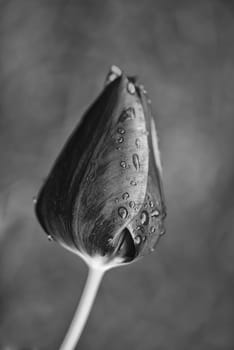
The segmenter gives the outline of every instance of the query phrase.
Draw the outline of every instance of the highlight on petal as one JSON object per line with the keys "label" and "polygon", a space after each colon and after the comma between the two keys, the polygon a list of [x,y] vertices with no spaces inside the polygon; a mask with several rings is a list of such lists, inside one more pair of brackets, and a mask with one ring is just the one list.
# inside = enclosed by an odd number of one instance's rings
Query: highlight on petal
{"label": "highlight on petal", "polygon": [[112,65],[106,78],[105,85],[107,85],[122,75],[122,72],[120,68],[114,65]]}
{"label": "highlight on petal", "polygon": [[36,206],[36,213],[40,223],[48,235],[67,248],[80,255],[90,264],[97,263],[109,266],[130,262],[143,255],[153,250],[160,236],[165,232],[164,225],[164,220],[166,213],[161,176],[161,164],[156,130],[149,103],[144,88],[137,83],[135,78],[126,76],[118,67],[112,66],[106,80],[106,85],[102,93],[84,115],[81,122],[76,128],[63,148],[39,194]]}

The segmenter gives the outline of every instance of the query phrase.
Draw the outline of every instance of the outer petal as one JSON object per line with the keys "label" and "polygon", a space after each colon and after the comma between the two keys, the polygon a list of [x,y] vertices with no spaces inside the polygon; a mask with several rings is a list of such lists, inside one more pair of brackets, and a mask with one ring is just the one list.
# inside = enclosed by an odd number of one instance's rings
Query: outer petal
{"label": "outer petal", "polygon": [[79,214],[74,212],[74,208],[80,189],[82,180],[89,165],[92,157],[93,151],[96,147],[96,143],[102,135],[102,131],[104,127],[109,125],[110,121],[109,115],[113,113],[114,103],[118,98],[121,79],[116,79],[111,85],[106,88],[100,96],[86,113],[81,122],[72,134],[62,150],[53,167],[39,194],[36,206],[36,213],[41,224],[46,232],[55,239],[68,246],[72,249],[76,248],[81,250],[82,242],[78,236],[75,238],[72,226],[74,215]]}

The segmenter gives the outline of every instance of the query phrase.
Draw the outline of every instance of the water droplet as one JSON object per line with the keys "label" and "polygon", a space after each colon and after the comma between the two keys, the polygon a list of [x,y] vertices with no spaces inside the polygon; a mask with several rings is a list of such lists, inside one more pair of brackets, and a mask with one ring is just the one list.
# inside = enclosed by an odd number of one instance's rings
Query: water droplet
{"label": "water droplet", "polygon": [[156,231],[155,227],[153,226],[151,227],[150,228],[150,232],[153,233]]}
{"label": "water droplet", "polygon": [[127,200],[129,198],[129,194],[130,193],[126,192],[122,195],[123,200]]}
{"label": "water droplet", "polygon": [[144,85],[140,84],[140,86],[139,86],[141,90],[144,94],[147,94],[147,90],[146,92]]}
{"label": "water droplet", "polygon": [[157,217],[161,214],[160,213],[157,209],[155,210],[151,213],[152,218],[153,217]]}
{"label": "water droplet", "polygon": [[130,208],[134,208],[135,206],[135,202],[134,201],[130,201],[129,206]]}
{"label": "water droplet", "polygon": [[127,209],[124,207],[119,207],[118,212],[119,216],[123,219],[125,219],[127,217],[128,213]]}
{"label": "water droplet", "polygon": [[119,119],[120,122],[124,122],[128,120],[131,120],[135,118],[135,112],[134,108],[130,107],[128,108],[122,112],[119,118]]}
{"label": "water droplet", "polygon": [[155,250],[155,247],[151,247],[150,250],[152,252],[156,251]]}
{"label": "water droplet", "polygon": [[120,126],[117,130],[118,133],[123,134],[125,133],[125,129],[121,127]]}
{"label": "water droplet", "polygon": [[125,140],[124,139],[123,137],[119,137],[116,141],[117,143],[121,143]]}
{"label": "water droplet", "polygon": [[136,170],[139,170],[140,166],[139,158],[137,154],[135,152],[132,157],[133,164]]}
{"label": "water droplet", "polygon": [[54,240],[52,236],[50,235],[47,236],[48,240],[48,241],[52,242]]}
{"label": "water droplet", "polygon": [[37,197],[35,195],[32,200],[33,200],[33,204],[36,204],[37,202]]}
{"label": "water droplet", "polygon": [[130,94],[134,94],[136,90],[134,84],[132,82],[128,82],[127,87],[127,89]]}
{"label": "water droplet", "polygon": [[116,150],[119,150],[117,151],[121,150],[121,147],[116,147]]}
{"label": "water droplet", "polygon": [[144,208],[147,208],[147,203],[144,203]]}
{"label": "water droplet", "polygon": [[138,138],[135,140],[135,144],[138,149],[140,146],[140,140]]}
{"label": "water droplet", "polygon": [[130,180],[130,185],[135,186],[138,184],[136,182],[132,180],[131,182]]}
{"label": "water droplet", "polygon": [[120,165],[122,168],[126,168],[126,162],[125,161],[121,161],[120,164]]}
{"label": "water droplet", "polygon": [[136,228],[137,230],[141,230],[141,226],[137,226]]}
{"label": "water droplet", "polygon": [[140,219],[142,224],[147,225],[148,225],[149,221],[149,216],[147,212],[146,211],[142,211]]}
{"label": "water droplet", "polygon": [[107,81],[110,82],[114,81],[117,77],[118,76],[114,73],[112,73],[108,75]]}
{"label": "water droplet", "polygon": [[119,201],[119,199],[117,198],[115,198],[115,202],[118,203]]}
{"label": "water droplet", "polygon": [[153,201],[149,201],[149,204],[151,208],[155,205],[154,204]]}
{"label": "water droplet", "polygon": [[160,236],[164,235],[166,232],[165,228],[162,228],[161,232],[160,230]]}
{"label": "water droplet", "polygon": [[142,240],[141,236],[139,235],[138,234],[135,238],[135,242],[136,244],[140,244]]}

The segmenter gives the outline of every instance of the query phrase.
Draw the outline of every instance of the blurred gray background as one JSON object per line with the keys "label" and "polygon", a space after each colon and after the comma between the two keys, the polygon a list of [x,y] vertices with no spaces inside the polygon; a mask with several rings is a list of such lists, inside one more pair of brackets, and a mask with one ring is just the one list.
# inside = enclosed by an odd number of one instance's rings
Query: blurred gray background
{"label": "blurred gray background", "polygon": [[151,97],[159,134],[164,171],[164,183],[168,209],[167,232],[153,254],[132,265],[111,271],[105,277],[78,349],[100,350],[104,349],[165,350],[229,350],[234,349],[234,201],[233,197],[234,179],[233,147],[234,117],[234,1],[194,1],[152,0],[136,1],[44,0],[1,0],[0,5],[0,245],[0,349],[9,350],[23,349],[56,350],[62,340],[82,291],[87,272],[83,262],[57,245],[48,242],[34,215],[32,198],[38,191],[60,149],[85,110],[101,90],[110,64],[117,64],[129,74],[138,74]]}

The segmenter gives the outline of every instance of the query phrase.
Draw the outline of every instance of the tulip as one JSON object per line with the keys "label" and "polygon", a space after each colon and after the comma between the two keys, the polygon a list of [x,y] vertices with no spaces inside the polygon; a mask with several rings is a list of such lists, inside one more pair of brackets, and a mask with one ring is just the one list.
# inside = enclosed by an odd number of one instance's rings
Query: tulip
{"label": "tulip", "polygon": [[57,159],[38,196],[35,209],[38,220],[50,239],[56,241],[82,258],[87,264],[90,271],[87,284],[79,307],[67,336],[61,348],[63,350],[74,349],[83,328],[104,272],[113,267],[130,263],[154,250],[161,235],[165,233],[164,222],[166,211],[162,185],[162,173],[158,142],[154,119],[151,112],[150,101],[143,86],[138,84],[134,77],[128,77],[117,67],[113,66],[108,74],[104,90],[88,110],[68,140]]}

